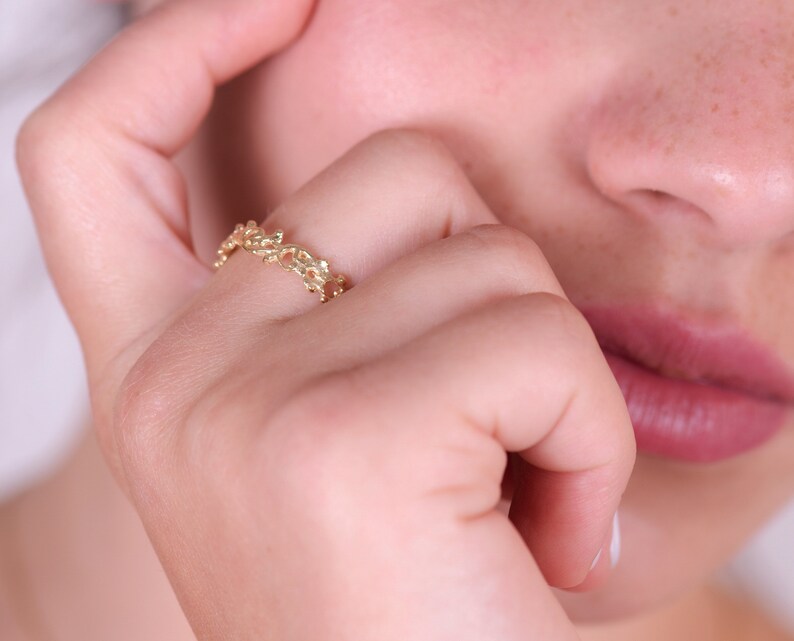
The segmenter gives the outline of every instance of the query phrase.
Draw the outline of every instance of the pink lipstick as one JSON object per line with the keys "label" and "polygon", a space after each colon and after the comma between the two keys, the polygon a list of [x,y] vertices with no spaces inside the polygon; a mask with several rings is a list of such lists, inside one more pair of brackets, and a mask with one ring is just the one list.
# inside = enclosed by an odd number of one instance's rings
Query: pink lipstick
{"label": "pink lipstick", "polygon": [[780,430],[794,404],[794,376],[776,356],[737,327],[724,322],[694,322],[679,314],[649,306],[615,308],[591,306],[580,308],[593,329],[626,400],[640,451],[687,461],[710,462],[732,457],[762,444]]}

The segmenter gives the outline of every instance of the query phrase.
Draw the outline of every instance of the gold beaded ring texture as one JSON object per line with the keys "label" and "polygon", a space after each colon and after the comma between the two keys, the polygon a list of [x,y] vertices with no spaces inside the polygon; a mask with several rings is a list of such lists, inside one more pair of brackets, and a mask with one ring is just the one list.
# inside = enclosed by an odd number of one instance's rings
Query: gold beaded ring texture
{"label": "gold beaded ring texture", "polygon": [[213,265],[216,270],[222,267],[236,248],[240,247],[249,253],[263,258],[263,262],[276,262],[286,271],[293,271],[302,277],[306,289],[310,292],[318,292],[323,303],[344,293],[347,284],[343,275],[332,275],[326,260],[315,257],[303,247],[292,244],[283,244],[283,230],[275,230],[273,234],[268,234],[254,221],[248,221],[247,225],[239,224],[217,250],[218,258]]}

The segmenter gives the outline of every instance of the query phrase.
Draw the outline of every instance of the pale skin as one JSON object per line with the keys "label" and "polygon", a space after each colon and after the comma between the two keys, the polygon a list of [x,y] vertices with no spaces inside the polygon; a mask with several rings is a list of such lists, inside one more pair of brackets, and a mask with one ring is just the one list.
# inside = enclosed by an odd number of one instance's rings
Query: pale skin
{"label": "pale skin", "polygon": [[[605,222],[595,246],[576,232],[593,223],[555,211],[564,176],[556,174],[553,115],[567,112],[579,86],[570,65],[613,21],[637,26],[630,15],[610,16],[590,32],[575,3],[557,12],[505,1],[485,31],[477,4],[382,7],[350,21],[350,2],[194,2],[173,2],[130,28],[31,118],[20,136],[19,164],[53,276],[85,347],[97,436],[108,468],[140,519],[198,639],[602,638],[576,621],[610,620],[609,638],[653,638],[662,630],[703,639],[703,625],[726,636],[763,629],[756,615],[741,616],[709,592],[691,591],[791,494],[794,427],[790,424],[766,447],[706,470],[649,458],[635,463],[633,432],[620,391],[576,302],[594,291],[606,295],[638,273],[643,243],[669,247],[668,283],[702,264],[695,240],[740,276],[738,256],[754,255],[756,268],[736,309],[791,362],[794,346],[784,328],[794,301],[779,285],[791,274],[792,215],[783,190],[760,194],[746,185],[787,160],[781,135],[738,113],[742,150],[712,122],[712,139],[697,139],[703,127],[680,128],[694,102],[683,70],[661,67],[679,93],[653,103],[676,117],[663,120],[642,102],[646,87],[623,99],[625,113],[579,123],[589,146],[591,174],[618,205],[631,206],[620,194],[641,188],[672,193],[677,202],[696,201],[712,226],[679,215],[659,230]],[[206,268],[209,240],[229,233],[227,214],[254,205],[273,210],[267,222],[324,257],[355,286],[323,307],[294,278],[238,252],[216,276]],[[251,149],[237,148],[249,168],[230,179],[235,197],[212,213],[225,194],[193,180],[227,152],[249,126]],[[507,451],[518,468],[546,475],[542,502],[515,501],[512,522],[500,502]],[[559,85],[553,99],[527,120],[536,148],[521,147],[509,127],[492,129],[517,118],[520,93],[550,86],[546,73]],[[216,111],[182,160],[194,198],[188,210],[181,176],[168,160],[189,143],[208,110],[213,90],[290,44],[290,49],[221,92]],[[566,26],[558,50],[515,39],[516,10]],[[672,160],[645,182],[620,161],[656,144],[666,126]],[[486,34],[439,71],[433,17],[461,37]],[[714,177],[692,182],[685,164],[718,160],[735,179],[727,196]],[[772,64],[761,95],[768,113],[783,109],[782,72]],[[624,544],[618,566],[610,568],[611,523],[619,503]],[[377,49],[400,34],[415,34],[414,47],[388,57]],[[478,78],[493,79],[492,90],[470,94],[468,109],[455,93]],[[792,6],[755,3],[758,22],[765,24]],[[317,122],[310,98],[323,101],[334,122]],[[776,306],[752,307],[764,286]],[[740,215],[749,204],[759,213],[750,228]],[[329,64],[346,82],[340,91],[323,64]],[[747,160],[748,139],[767,153]],[[631,624],[617,620],[638,611],[647,613]],[[619,46],[597,62],[621,59]],[[527,191],[525,175],[545,178]],[[620,209],[599,205],[605,221]],[[263,182],[246,181],[267,165]],[[162,617],[181,622],[175,609]],[[526,76],[526,59],[538,69]]]}

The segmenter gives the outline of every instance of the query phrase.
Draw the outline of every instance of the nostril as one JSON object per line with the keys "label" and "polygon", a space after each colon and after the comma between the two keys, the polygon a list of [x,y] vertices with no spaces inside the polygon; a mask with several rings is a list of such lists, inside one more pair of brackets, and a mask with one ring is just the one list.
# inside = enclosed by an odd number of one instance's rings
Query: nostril
{"label": "nostril", "polygon": [[695,216],[707,219],[711,218],[703,209],[688,201],[661,190],[653,189],[634,189],[623,194],[624,204],[633,210],[643,215],[656,217],[662,215],[668,216],[672,214],[676,215]]}

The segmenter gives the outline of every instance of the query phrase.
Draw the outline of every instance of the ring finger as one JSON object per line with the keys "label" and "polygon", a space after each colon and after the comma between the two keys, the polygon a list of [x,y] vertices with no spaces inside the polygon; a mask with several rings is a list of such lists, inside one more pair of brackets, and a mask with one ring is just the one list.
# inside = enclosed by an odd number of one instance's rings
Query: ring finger
{"label": "ring finger", "polygon": [[[343,274],[349,283],[358,284],[396,259],[434,241],[481,223],[495,223],[496,219],[471,185],[449,152],[437,141],[421,133],[399,130],[390,130],[375,134],[358,145],[308,183],[274,211],[263,224],[270,234],[276,229],[284,230],[284,242],[303,246],[316,257],[326,259],[333,274]],[[249,256],[240,251],[232,255],[201,296],[216,300],[246,292],[246,315],[255,324],[298,317],[318,304],[318,296],[307,296],[296,276],[269,265],[263,269]]]}

